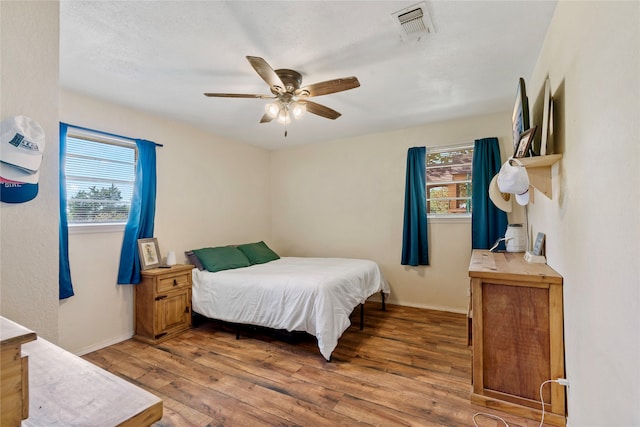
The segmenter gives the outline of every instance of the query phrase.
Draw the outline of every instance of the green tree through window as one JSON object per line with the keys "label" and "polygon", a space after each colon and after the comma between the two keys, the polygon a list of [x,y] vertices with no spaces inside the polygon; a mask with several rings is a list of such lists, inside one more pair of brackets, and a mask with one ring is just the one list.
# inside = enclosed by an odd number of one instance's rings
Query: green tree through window
{"label": "green tree through window", "polygon": [[137,153],[136,145],[130,141],[77,128],[69,127],[64,164],[66,183],[67,209],[68,221],[70,225],[109,225],[127,222],[134,188]]}
{"label": "green tree through window", "polygon": [[122,222],[127,220],[129,212],[129,206],[122,202],[122,195],[120,190],[113,184],[107,188],[104,187],[99,189],[95,186],[90,187],[88,191],[82,190],[78,191],[70,200],[68,204],[69,211],[68,216],[69,220],[77,223],[114,222]]}

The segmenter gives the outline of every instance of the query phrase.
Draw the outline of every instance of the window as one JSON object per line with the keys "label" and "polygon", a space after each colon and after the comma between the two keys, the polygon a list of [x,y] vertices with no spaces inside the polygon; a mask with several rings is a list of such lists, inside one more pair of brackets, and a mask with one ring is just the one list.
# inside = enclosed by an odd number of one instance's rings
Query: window
{"label": "window", "polygon": [[427,212],[429,217],[470,217],[472,209],[471,202],[471,186],[473,147],[473,143],[463,145],[432,147],[427,147],[426,164],[426,184]]}
{"label": "window", "polygon": [[65,164],[67,199],[67,212],[69,225],[84,225],[125,224],[128,218],[134,185],[137,152],[136,145],[128,140],[100,135],[69,127],[67,138],[67,152],[64,160]]}

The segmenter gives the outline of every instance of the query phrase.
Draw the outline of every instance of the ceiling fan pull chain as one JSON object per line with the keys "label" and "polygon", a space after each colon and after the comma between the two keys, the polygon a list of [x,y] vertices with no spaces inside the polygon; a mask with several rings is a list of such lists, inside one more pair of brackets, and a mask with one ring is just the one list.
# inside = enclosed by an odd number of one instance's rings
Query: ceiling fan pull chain
{"label": "ceiling fan pull chain", "polygon": [[289,104],[287,103],[285,104],[283,104],[285,115],[284,125],[285,129],[284,136],[286,138],[288,133],[287,128],[288,123],[290,119],[289,108]]}

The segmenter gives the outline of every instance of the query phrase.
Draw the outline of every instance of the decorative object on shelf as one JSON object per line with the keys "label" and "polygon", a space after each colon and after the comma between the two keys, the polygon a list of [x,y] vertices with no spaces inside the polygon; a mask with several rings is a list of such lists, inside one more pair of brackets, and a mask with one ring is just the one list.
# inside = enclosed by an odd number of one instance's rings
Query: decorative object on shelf
{"label": "decorative object on shelf", "polygon": [[544,99],[541,135],[539,153],[542,156],[552,152],[551,136],[553,135],[553,124],[552,115],[553,111],[552,106],[553,100],[551,97],[551,92],[549,78],[547,77],[545,81],[544,95]]}
{"label": "decorative object on shelf", "polygon": [[537,126],[534,126],[521,134],[518,144],[513,156],[514,158],[518,158],[527,157],[537,128]]}
{"label": "decorative object on shelf", "polygon": [[517,150],[521,134],[529,128],[529,114],[528,99],[526,95],[525,80],[521,77],[519,80],[516,95],[513,113],[512,114],[512,127],[514,150]]}
{"label": "decorative object on shelf", "polygon": [[169,251],[166,258],[166,264],[167,266],[171,266],[176,265],[177,262],[176,257],[176,253],[173,251]]}
{"label": "decorative object on shelf", "polygon": [[523,228],[523,224],[509,224],[506,231],[505,236],[506,248],[507,252],[525,252],[527,245],[527,241],[526,234]]}
{"label": "decorative object on shelf", "polygon": [[158,243],[157,238],[148,238],[144,239],[138,239],[138,246],[141,268],[141,270],[146,270],[157,267],[161,265],[161,260],[159,247]]}
{"label": "decorative object on shelf", "polygon": [[0,123],[1,134],[0,143],[0,201],[8,203],[22,203],[32,200],[37,196],[39,187],[38,183],[39,177],[39,171],[45,146],[45,138],[44,131],[40,125],[31,118],[20,115],[7,118]]}
{"label": "decorative object on shelf", "polygon": [[516,202],[521,205],[526,205],[529,201],[529,186],[530,184],[527,171],[523,164],[517,159],[509,158],[502,166],[497,179],[497,183],[500,191],[506,193],[515,194]]}

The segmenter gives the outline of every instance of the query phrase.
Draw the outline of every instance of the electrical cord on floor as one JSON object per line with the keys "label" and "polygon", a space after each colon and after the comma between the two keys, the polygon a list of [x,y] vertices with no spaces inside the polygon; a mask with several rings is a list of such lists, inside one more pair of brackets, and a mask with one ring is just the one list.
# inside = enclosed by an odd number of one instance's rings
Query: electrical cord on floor
{"label": "electrical cord on floor", "polygon": [[484,413],[477,413],[473,415],[473,419],[474,425],[475,427],[479,427],[479,426],[476,421],[476,417],[479,416],[483,416],[491,418],[496,419],[503,422],[506,427],[509,427],[509,424],[502,418],[498,416],[492,414]]}
{"label": "electrical cord on floor", "polygon": [[[570,384],[566,378],[560,378],[555,380],[547,380],[542,383],[539,390],[540,394],[541,403],[542,411],[541,419],[539,427],[542,427],[544,423],[545,411],[543,393],[543,388],[545,384],[550,383],[557,383],[566,387]],[[502,418],[498,416],[492,414],[484,413],[477,413],[472,416],[473,422],[475,427],[479,427],[476,420],[476,416],[483,416],[491,418],[496,419],[504,423],[505,427],[510,427],[508,423]]]}

